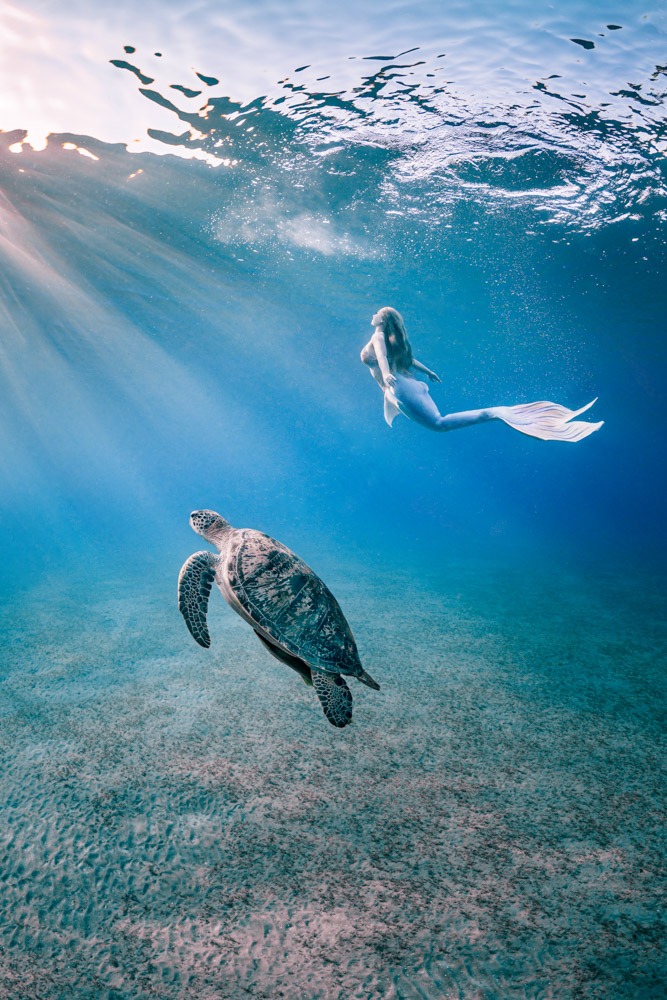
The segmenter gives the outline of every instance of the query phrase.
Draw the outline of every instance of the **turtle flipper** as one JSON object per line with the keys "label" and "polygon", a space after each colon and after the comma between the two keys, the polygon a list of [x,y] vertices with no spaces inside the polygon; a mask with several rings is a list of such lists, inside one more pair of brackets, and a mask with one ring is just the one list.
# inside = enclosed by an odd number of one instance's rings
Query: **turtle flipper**
{"label": "turtle flipper", "polygon": [[341,675],[318,670],[311,669],[312,682],[322,706],[325,716],[331,724],[338,728],[343,728],[352,721],[352,695],[346,683]]}
{"label": "turtle flipper", "polygon": [[362,669],[361,674],[355,675],[357,680],[368,686],[374,690],[380,690],[380,686],[366,671]]}
{"label": "turtle flipper", "polygon": [[260,641],[271,654],[280,661],[289,666],[301,676],[307,686],[313,686],[310,667],[302,660],[297,657],[293,656],[274,644],[270,643],[257,629],[254,630]]}
{"label": "turtle flipper", "polygon": [[196,642],[207,649],[211,643],[206,618],[209,597],[214,578],[219,557],[208,551],[202,550],[190,556],[181,569],[178,581],[178,606],[189,630]]}

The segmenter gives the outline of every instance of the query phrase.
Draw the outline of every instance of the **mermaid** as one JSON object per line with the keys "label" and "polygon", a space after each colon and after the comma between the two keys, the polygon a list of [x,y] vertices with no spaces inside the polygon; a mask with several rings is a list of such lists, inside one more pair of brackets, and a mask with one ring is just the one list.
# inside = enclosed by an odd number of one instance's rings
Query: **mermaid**
{"label": "mermaid", "polygon": [[579,441],[601,428],[603,421],[597,423],[573,420],[594,405],[596,399],[579,409],[574,411],[553,402],[541,401],[510,406],[496,406],[442,415],[433,401],[426,383],[416,378],[414,372],[421,373],[433,382],[442,382],[437,375],[414,357],[401,314],[391,307],[384,307],[373,316],[371,322],[375,330],[370,340],[361,351],[361,359],[370,369],[372,375],[384,393],[384,417],[389,426],[400,412],[420,425],[435,431],[449,431],[498,419],[522,433],[544,440]]}

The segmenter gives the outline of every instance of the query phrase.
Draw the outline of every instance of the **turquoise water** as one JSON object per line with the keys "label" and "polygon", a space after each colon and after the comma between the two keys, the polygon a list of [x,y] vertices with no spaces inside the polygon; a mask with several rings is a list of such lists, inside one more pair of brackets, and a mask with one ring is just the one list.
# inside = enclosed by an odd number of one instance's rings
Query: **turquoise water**
{"label": "turquoise water", "polygon": [[[1,824],[0,997],[659,997],[664,991],[660,887],[663,876],[665,583],[664,456],[665,311],[665,13],[663,5],[531,4],[337,4],[247,5],[115,4],[104,12],[34,1],[3,10],[0,164],[0,429],[3,625],[0,630]],[[355,725],[335,733],[302,681],[264,652],[248,628],[213,594],[210,651],[194,646],[175,605],[177,571],[201,543],[188,526],[189,511],[203,506],[280,538],[324,576],[342,604],[379,693],[354,685]],[[546,398],[575,408],[599,396],[589,418],[606,421],[600,432],[577,444],[542,443],[494,423],[437,436],[401,418],[387,428],[379,391],[358,359],[376,309],[391,304],[402,312],[417,356],[441,375],[431,393],[443,412]]]}

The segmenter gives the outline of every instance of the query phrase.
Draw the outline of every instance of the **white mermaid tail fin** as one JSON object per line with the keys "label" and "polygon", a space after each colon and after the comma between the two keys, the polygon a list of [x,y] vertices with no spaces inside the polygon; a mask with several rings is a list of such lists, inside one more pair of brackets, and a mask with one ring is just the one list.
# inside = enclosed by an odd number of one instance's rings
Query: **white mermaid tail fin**
{"label": "white mermaid tail fin", "polygon": [[393,421],[401,412],[395,397],[392,391],[387,388],[384,392],[384,416],[386,423],[390,426],[392,425]]}
{"label": "white mermaid tail fin", "polygon": [[541,401],[513,406],[493,407],[493,414],[511,427],[525,434],[544,440],[555,440],[576,442],[599,430],[605,421],[595,422],[576,421],[573,419],[586,411],[596,402],[597,398],[576,411],[571,410],[564,406],[548,401]]}

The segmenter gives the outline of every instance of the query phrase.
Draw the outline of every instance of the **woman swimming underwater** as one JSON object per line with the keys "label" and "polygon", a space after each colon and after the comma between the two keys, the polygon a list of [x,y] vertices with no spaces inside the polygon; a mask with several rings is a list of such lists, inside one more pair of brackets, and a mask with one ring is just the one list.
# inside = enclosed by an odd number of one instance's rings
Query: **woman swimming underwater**
{"label": "woman swimming underwater", "polygon": [[596,400],[575,411],[550,401],[543,401],[510,406],[497,406],[442,415],[431,398],[427,385],[415,377],[413,372],[421,372],[434,382],[442,381],[436,374],[414,358],[401,315],[392,307],[384,307],[375,314],[371,321],[376,330],[361,352],[360,357],[384,392],[384,416],[389,426],[400,412],[415,422],[435,431],[449,431],[493,420],[501,420],[522,433],[545,440],[578,441],[599,429],[604,421],[595,423],[578,421],[573,419],[590,408]]}

